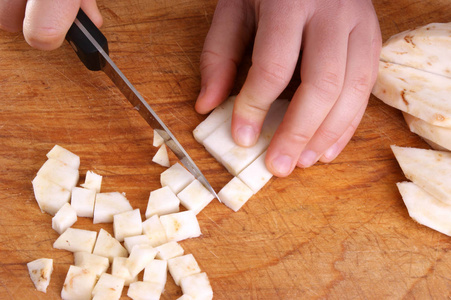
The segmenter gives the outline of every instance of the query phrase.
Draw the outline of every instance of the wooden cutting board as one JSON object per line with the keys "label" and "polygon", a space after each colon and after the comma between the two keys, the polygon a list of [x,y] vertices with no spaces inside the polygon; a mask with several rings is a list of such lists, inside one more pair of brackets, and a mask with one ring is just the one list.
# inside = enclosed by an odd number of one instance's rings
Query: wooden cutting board
{"label": "wooden cutting board", "polygon": [[[304,170],[298,169],[288,178],[272,180],[236,214],[216,201],[198,215],[203,237],[180,242],[186,253],[192,253],[209,277],[217,299],[296,299],[319,298],[344,299],[451,299],[451,238],[415,223],[409,216],[395,185],[405,179],[389,148],[391,144],[427,148],[427,144],[408,130],[399,112],[371,97],[364,119],[349,145],[333,163],[316,165]],[[56,143],[81,156],[81,181],[88,169],[103,175],[103,191],[125,192],[132,205],[144,212],[150,191],[160,187],[159,175],[164,169],[150,161],[156,150],[152,145],[152,131],[104,74],[87,71],[67,44],[55,51],[43,52],[29,48],[20,34],[0,33],[0,299],[58,299],[66,273],[73,260],[72,253],[51,248],[58,234],[51,229],[51,216],[41,213],[34,199],[31,181],[46,159],[45,155]],[[232,177],[192,138],[192,129],[205,118],[194,111],[193,105],[199,90],[200,78],[198,69],[200,52],[214,12],[215,2],[206,0],[98,1],[105,20],[103,31],[109,40],[111,56],[184,145],[217,191]],[[384,40],[395,33],[432,22],[451,22],[451,7],[449,0],[400,0],[396,1],[374,0]],[[54,258],[55,269],[46,295],[35,291],[27,272],[26,263],[41,257]],[[80,218],[74,227],[95,230],[102,228],[112,232],[111,224],[93,225],[90,219]],[[182,293],[170,278],[161,299],[176,299]],[[238,91],[249,61],[247,57],[234,91]],[[298,82],[294,82],[285,93],[289,97]]]}

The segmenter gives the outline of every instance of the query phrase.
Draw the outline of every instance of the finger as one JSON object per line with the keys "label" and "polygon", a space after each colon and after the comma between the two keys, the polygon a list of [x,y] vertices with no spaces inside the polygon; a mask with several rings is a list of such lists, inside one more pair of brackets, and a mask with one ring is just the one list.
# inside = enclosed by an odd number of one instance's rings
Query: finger
{"label": "finger", "polygon": [[235,1],[225,0],[219,2],[216,9],[211,26],[206,38],[201,56],[200,64],[201,78],[201,91],[196,102],[195,108],[198,113],[207,113],[227,98],[233,85],[237,70],[238,65],[244,52],[246,45],[249,41],[252,31],[249,18],[246,14],[247,10],[245,6],[245,1]]}
{"label": "finger", "polygon": [[0,0],[0,29],[12,32],[16,32],[21,30],[23,22],[25,12],[25,8],[27,0]]}
{"label": "finger", "polygon": [[103,18],[98,8],[96,0],[81,0],[81,5],[80,3],[81,8],[95,25],[99,28],[103,25]]}
{"label": "finger", "polygon": [[[366,103],[369,97],[374,81],[373,75],[376,65],[373,53],[375,52],[372,41],[373,37],[370,33],[375,32],[374,28],[370,28],[374,23],[366,21],[353,28],[349,36],[346,68],[346,72],[342,91],[337,101],[328,114],[327,117],[318,129],[303,151],[298,162],[298,167],[308,167],[316,163],[326,150],[333,146],[348,129],[361,111],[362,103]],[[332,154],[339,155],[330,151],[329,150],[328,157]]]}
{"label": "finger", "polygon": [[261,4],[258,25],[252,58],[252,64],[242,88],[235,101],[232,123],[232,134],[236,143],[242,146],[252,146],[256,141],[260,132],[264,119],[271,104],[287,86],[293,74],[299,56],[302,38],[302,33],[305,17],[301,4],[296,1],[288,4],[277,1],[268,1]]}
{"label": "finger", "polygon": [[[343,21],[338,14],[335,18],[332,16],[322,15],[310,21],[305,29],[305,37],[301,69],[301,77],[302,81],[291,102],[284,118],[269,146],[266,158],[267,167],[275,176],[288,176],[295,167],[301,153],[328,114],[340,95],[344,78],[346,62],[348,37],[350,29],[348,23]],[[331,26],[335,30],[330,30]]]}

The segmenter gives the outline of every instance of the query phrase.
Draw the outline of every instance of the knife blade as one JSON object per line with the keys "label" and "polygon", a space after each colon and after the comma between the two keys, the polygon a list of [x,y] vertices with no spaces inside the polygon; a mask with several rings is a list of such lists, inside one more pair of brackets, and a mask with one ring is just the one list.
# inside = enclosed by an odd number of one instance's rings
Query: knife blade
{"label": "knife blade", "polygon": [[88,69],[95,71],[101,70],[107,75],[133,106],[149,125],[164,139],[165,143],[188,170],[198,180],[219,200],[218,196],[206,178],[191,158],[168,128],[146,101],[115,64],[109,56],[108,44],[106,38],[81,9],[80,9],[74,22],[66,35],[66,39],[75,51],[80,59]]}

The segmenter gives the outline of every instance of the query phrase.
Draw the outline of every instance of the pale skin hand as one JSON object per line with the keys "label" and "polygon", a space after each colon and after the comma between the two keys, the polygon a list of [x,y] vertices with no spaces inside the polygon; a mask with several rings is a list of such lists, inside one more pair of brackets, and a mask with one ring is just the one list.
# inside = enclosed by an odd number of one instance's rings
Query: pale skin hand
{"label": "pale skin hand", "polygon": [[13,32],[17,32],[23,30],[24,37],[28,44],[38,49],[45,50],[52,50],[58,48],[64,41],[67,32],[74,21],[80,6],[98,28],[101,26],[103,21],[99,11],[95,0],[0,0],[0,29]]}
{"label": "pale skin hand", "polygon": [[207,36],[201,58],[201,89],[195,108],[200,113],[207,113],[227,98],[233,85],[238,65],[249,42],[254,38],[252,64],[245,81],[236,99],[232,121],[232,134],[236,142],[243,146],[253,145],[258,137],[262,123],[271,103],[276,99],[288,84],[293,74],[299,55],[302,49],[301,74],[302,83],[295,92],[283,121],[270,143],[266,158],[266,166],[275,176],[288,176],[295,167],[309,167],[318,161],[329,162],[335,159],[352,137],[364,113],[372,87],[377,75],[381,38],[378,20],[370,0],[307,0],[303,1],[289,0],[219,0],[210,30]]}

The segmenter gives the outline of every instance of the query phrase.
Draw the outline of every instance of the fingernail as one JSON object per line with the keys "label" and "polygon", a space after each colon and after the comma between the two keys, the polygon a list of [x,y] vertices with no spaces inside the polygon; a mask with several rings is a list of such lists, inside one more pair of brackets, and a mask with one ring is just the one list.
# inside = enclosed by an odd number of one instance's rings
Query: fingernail
{"label": "fingernail", "polygon": [[292,158],[290,156],[284,155],[278,155],[272,162],[272,167],[276,170],[278,174],[283,175],[288,175],[288,174],[291,170],[293,162]]}
{"label": "fingernail", "polygon": [[247,147],[251,146],[255,144],[256,137],[256,133],[253,127],[248,125],[246,125],[239,127],[236,131],[236,136],[238,144],[242,146]]}
{"label": "fingernail", "polygon": [[311,150],[304,150],[301,154],[298,163],[304,167],[309,167],[316,163],[318,159],[318,157],[317,153]]}
{"label": "fingernail", "polygon": [[338,146],[339,145],[335,144],[330,147],[330,148],[325,151],[323,155],[326,160],[330,161],[334,159],[335,159],[338,154]]}

